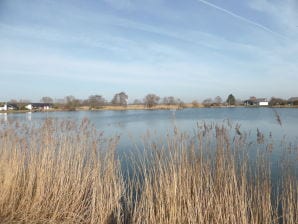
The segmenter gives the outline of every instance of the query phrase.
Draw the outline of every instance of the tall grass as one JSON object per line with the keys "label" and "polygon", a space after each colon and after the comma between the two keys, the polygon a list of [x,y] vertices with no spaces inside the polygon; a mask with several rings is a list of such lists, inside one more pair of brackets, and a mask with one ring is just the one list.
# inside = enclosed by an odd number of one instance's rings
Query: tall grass
{"label": "tall grass", "polygon": [[0,132],[1,139],[0,158],[0,223],[106,223],[112,220],[121,222],[119,202],[123,189],[122,179],[118,168],[118,162],[115,158],[115,147],[117,142],[113,139],[103,143],[95,130],[89,127],[88,121],[84,120],[79,127],[72,122],[63,122],[58,124],[49,119],[41,127],[36,128],[22,127],[17,127],[17,123],[11,125]]}
{"label": "tall grass", "polygon": [[47,119],[41,127],[30,127],[14,123],[1,125],[0,142],[0,223],[147,223],[269,223],[298,223],[298,206],[297,149],[287,150],[278,165],[278,178],[273,176],[271,155],[273,148],[272,143],[260,138],[261,132],[257,131],[254,145],[250,141],[247,134],[242,133],[239,126],[206,124],[198,127],[194,135],[179,132],[176,128],[159,142],[154,139],[146,139],[147,143],[143,149],[137,153],[127,153],[124,160],[129,174],[121,164],[116,152],[117,138],[106,139],[85,119],[80,125],[73,122],[60,122]]}
{"label": "tall grass", "polygon": [[[258,162],[256,162],[257,167],[253,170],[248,160],[248,153],[245,149],[246,146],[243,138],[239,137],[234,140],[234,145],[231,144],[229,134],[227,129],[223,127],[208,127],[206,126],[202,132],[197,133],[197,141],[189,139],[187,135],[183,133],[176,132],[174,138],[169,138],[166,146],[161,148],[149,147],[149,157],[151,162],[149,166],[143,166],[143,173],[145,173],[140,198],[137,204],[134,219],[134,223],[271,223],[277,219],[277,209],[272,207],[271,198],[270,168],[264,157],[260,156]],[[212,128],[215,128],[216,137],[210,136]],[[215,146],[215,151],[211,148]],[[216,144],[211,143],[215,140]]]}

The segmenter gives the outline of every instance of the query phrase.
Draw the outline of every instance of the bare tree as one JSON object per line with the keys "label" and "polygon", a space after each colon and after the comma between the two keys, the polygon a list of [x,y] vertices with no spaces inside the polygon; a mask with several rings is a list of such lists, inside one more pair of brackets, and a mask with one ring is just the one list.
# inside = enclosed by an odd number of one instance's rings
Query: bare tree
{"label": "bare tree", "polygon": [[41,98],[40,102],[44,103],[48,103],[52,104],[53,103],[53,99],[51,97],[45,96]]}
{"label": "bare tree", "polygon": [[212,99],[210,98],[208,98],[206,99],[201,103],[206,107],[210,107],[212,103]]}
{"label": "bare tree", "polygon": [[193,100],[192,103],[193,107],[197,107],[196,108],[200,106],[199,102],[197,100]]}
{"label": "bare tree", "polygon": [[69,110],[75,110],[77,106],[78,107],[80,104],[80,100],[76,99],[74,96],[70,95],[68,96],[66,96],[65,99],[66,103],[65,108]]}
{"label": "bare tree", "polygon": [[271,106],[282,105],[287,105],[288,101],[287,103],[287,100],[280,98],[272,97],[269,102],[270,107]]}
{"label": "bare tree", "polygon": [[178,100],[180,99],[176,100],[173,96],[168,96],[170,97],[164,97],[163,100],[163,104],[168,105],[174,105],[178,104]]}
{"label": "bare tree", "polygon": [[90,95],[87,101],[88,106],[91,108],[98,108],[105,105],[105,99],[100,95]]}
{"label": "bare tree", "polygon": [[128,96],[125,92],[122,92],[115,94],[111,102],[112,105],[123,106],[127,106]]}
{"label": "bare tree", "polygon": [[26,109],[25,106],[30,103],[30,100],[24,99],[20,99],[19,101],[15,100],[12,100],[9,102],[15,104],[18,108],[22,110]]}
{"label": "bare tree", "polygon": [[149,95],[145,96],[144,100],[144,104],[149,108],[151,108],[156,105],[157,105],[160,99],[160,97],[154,94],[147,94]]}
{"label": "bare tree", "polygon": [[214,102],[217,106],[221,105],[223,101],[221,97],[220,96],[216,96],[218,97],[215,97]]}
{"label": "bare tree", "polygon": [[179,108],[185,108],[186,106],[184,102],[178,98],[176,101],[176,102],[179,106]]}

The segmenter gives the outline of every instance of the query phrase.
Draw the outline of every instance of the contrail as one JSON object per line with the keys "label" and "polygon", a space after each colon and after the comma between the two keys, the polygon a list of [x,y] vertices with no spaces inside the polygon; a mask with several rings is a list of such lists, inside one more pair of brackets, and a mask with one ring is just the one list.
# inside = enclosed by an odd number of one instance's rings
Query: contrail
{"label": "contrail", "polygon": [[273,34],[284,38],[286,37],[279,33],[278,33],[263,25],[255,22],[246,18],[236,14],[228,10],[214,4],[204,0],[197,0],[195,1],[200,2],[211,7],[216,9],[229,15],[240,20],[257,27],[263,30]]}

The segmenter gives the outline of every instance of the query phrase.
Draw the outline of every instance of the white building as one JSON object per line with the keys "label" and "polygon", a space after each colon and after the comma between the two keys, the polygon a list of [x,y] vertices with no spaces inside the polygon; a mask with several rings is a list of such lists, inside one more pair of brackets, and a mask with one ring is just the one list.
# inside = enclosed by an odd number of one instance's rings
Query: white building
{"label": "white building", "polygon": [[29,110],[48,110],[52,109],[53,105],[48,103],[31,103],[25,106],[25,108]]}
{"label": "white building", "polygon": [[16,110],[18,109],[18,108],[16,104],[4,103],[6,104],[2,104],[4,105],[0,107],[0,111]]}
{"label": "white building", "polygon": [[259,106],[269,106],[269,102],[267,101],[262,101],[258,102]]}
{"label": "white building", "polygon": [[30,110],[34,109],[33,108],[32,104],[29,104],[25,106],[26,109]]}
{"label": "white building", "polygon": [[244,101],[244,105],[249,106],[269,106],[269,103],[267,99],[265,98],[260,98],[252,97],[249,99]]}
{"label": "white building", "polygon": [[7,111],[8,107],[7,109],[7,104],[4,104],[4,105],[0,107],[0,111]]}

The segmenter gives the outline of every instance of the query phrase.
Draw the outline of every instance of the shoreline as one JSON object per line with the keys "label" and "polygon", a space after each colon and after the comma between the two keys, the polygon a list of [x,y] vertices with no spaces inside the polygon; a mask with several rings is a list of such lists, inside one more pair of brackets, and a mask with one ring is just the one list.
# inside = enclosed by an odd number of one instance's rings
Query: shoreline
{"label": "shoreline", "polygon": [[224,108],[273,108],[271,109],[278,108],[282,108],[297,109],[298,107],[298,106],[269,106],[263,107],[265,106],[242,106],[244,105],[236,106],[214,106],[206,107],[202,105],[196,106],[191,105],[193,104],[187,104],[183,106],[175,105],[159,105],[149,108],[143,105],[129,105],[125,107],[126,106],[104,106],[100,108],[94,108],[90,109],[89,107],[79,107],[74,110],[60,109],[38,110],[34,111],[26,110],[16,110],[0,111],[0,114],[11,114],[24,113],[33,112],[31,113],[40,112],[64,112],[83,111],[117,111],[138,110],[153,110],[151,111],[158,110],[173,110],[194,109],[215,108],[219,109]]}

